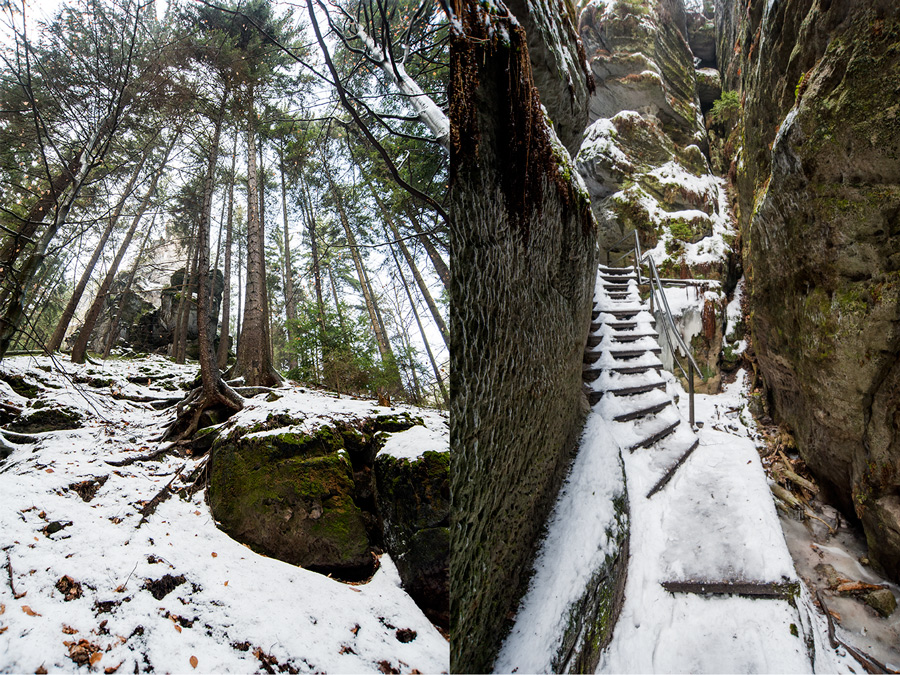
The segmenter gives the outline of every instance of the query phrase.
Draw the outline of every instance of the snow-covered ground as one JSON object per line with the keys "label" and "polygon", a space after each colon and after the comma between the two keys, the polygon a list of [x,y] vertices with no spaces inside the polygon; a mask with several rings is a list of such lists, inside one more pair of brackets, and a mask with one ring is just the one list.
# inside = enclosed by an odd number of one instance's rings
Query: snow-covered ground
{"label": "snow-covered ground", "polygon": [[[699,445],[662,490],[649,499],[644,497],[659,477],[652,449],[623,453],[630,509],[630,558],[623,606],[610,643],[602,656],[597,672],[862,672],[862,667],[842,650],[830,648],[826,621],[797,574],[783,534],[757,449],[759,437],[746,404],[744,373],[719,395],[695,397]],[[616,424],[600,414],[600,404],[589,417],[578,456],[548,525],[548,532],[537,557],[531,585],[518,610],[516,623],[506,640],[495,665],[496,672],[544,672],[558,646],[568,606],[583,593],[587,565],[603,559],[610,535],[587,524],[609,521],[608,507],[594,504],[616,491],[605,478],[622,448]],[[738,581],[788,584],[800,589],[795,599],[757,599],[734,595],[717,596],[667,592],[661,584],[668,581]],[[670,374],[665,373],[668,391],[679,396],[679,408],[686,427],[688,397]]]}
{"label": "snow-covered ground", "polygon": [[[139,527],[141,507],[171,481],[179,488],[202,459],[174,456],[117,467],[106,463],[149,451],[174,412],[157,412],[148,403],[113,399],[113,394],[161,399],[185,393],[178,385],[196,378],[197,366],[177,366],[161,358],[110,361],[100,366],[59,363],[69,375],[61,375],[48,358],[17,357],[3,360],[0,370],[42,382],[40,399],[25,399],[0,382],[0,400],[23,408],[41,399],[47,407],[61,404],[81,410],[87,418],[80,429],[39,434],[39,442],[20,446],[0,466],[0,568],[0,641],[0,672],[25,673],[76,670],[89,663],[94,671],[115,672],[446,672],[449,668],[449,644],[400,586],[397,570],[387,554],[370,583],[350,585],[255,553],[218,530],[200,491],[191,498],[170,497]],[[370,402],[287,386],[278,400],[266,403],[264,394],[248,400],[244,422],[288,409],[310,430],[334,417],[363,417],[391,411]],[[402,405],[393,409],[424,418],[427,429],[398,433],[388,446],[407,457],[426,449],[446,451],[449,443],[445,415]],[[77,483],[106,477],[93,498],[86,502],[73,486]],[[71,379],[112,380],[99,388],[82,383],[77,391]]]}

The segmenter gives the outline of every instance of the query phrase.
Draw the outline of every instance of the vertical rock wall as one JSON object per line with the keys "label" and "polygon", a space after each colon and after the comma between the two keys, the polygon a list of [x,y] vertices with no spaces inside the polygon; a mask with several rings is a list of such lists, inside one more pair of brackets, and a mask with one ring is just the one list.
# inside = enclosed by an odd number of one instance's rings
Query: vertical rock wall
{"label": "vertical rock wall", "polygon": [[741,88],[743,140],[732,167],[739,191],[740,219],[750,300],[753,343],[776,416],[793,428],[801,454],[835,501],[860,518],[867,534],[870,558],[895,579],[900,579],[900,250],[900,7],[892,0],[784,0],[780,2],[717,0],[717,43],[726,88]]}
{"label": "vertical rock wall", "polygon": [[[502,4],[457,0],[452,9],[460,22],[453,36],[451,102],[452,142],[451,237],[454,259],[451,281],[451,422],[453,519],[451,526],[451,671],[482,672],[490,669],[521,587],[540,531],[576,446],[587,405],[581,388],[581,362],[589,323],[596,262],[596,231],[588,197],[566,150],[547,121],[563,119],[586,104],[577,91],[587,92],[587,75],[579,61],[571,59],[574,37],[561,18],[572,12],[568,3],[523,3],[516,20]],[[529,51],[534,36],[523,29],[529,22],[541,28],[566,50],[547,49],[555,69],[573,83],[574,97],[539,94]],[[576,124],[567,135],[574,144]]]}

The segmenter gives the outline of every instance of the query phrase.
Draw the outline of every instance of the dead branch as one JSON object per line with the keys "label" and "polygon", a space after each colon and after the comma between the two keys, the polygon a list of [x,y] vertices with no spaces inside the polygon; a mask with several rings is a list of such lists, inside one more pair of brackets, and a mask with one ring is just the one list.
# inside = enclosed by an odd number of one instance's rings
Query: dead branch
{"label": "dead branch", "polygon": [[6,552],[7,562],[8,582],[13,595],[14,599],[19,599],[23,597],[27,594],[27,591],[23,591],[22,593],[17,593],[14,587],[13,574],[10,555],[8,550],[8,548]]}
{"label": "dead branch", "polygon": [[169,452],[179,445],[179,442],[173,442],[148,453],[134,456],[121,460],[107,460],[106,463],[112,466],[120,467],[129,465],[141,461],[146,461],[155,459]]}
{"label": "dead branch", "polygon": [[141,510],[142,517],[136,528],[138,528],[148,520],[149,516],[153,514],[160,503],[168,499],[171,495],[171,486],[180,475],[186,467],[186,463],[178,470],[173,477]]}

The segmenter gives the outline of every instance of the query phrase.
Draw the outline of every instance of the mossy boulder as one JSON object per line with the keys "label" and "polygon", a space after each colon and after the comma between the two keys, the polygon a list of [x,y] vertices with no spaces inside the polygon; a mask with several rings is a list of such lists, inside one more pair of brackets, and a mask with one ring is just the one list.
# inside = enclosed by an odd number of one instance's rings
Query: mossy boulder
{"label": "mossy boulder", "polygon": [[434,622],[445,627],[449,626],[449,526],[450,504],[449,453],[426,451],[421,457],[413,460],[399,458],[383,453],[378,455],[375,462],[378,507],[383,520],[385,545],[396,563],[404,588]]}
{"label": "mossy boulder", "polygon": [[213,514],[223,530],[260,553],[294,564],[349,580],[363,579],[372,573],[375,561],[363,511],[354,501],[355,485],[350,458],[341,449],[340,435],[325,425],[312,434],[292,433],[240,436],[230,435],[215,442],[212,449],[209,496]]}
{"label": "mossy boulder", "polygon": [[0,379],[7,383],[15,393],[26,398],[36,398],[40,393],[40,387],[27,379],[21,375],[0,374]]}
{"label": "mossy boulder", "polygon": [[21,416],[5,427],[12,432],[27,434],[80,428],[83,422],[82,414],[76,410],[56,405],[52,407],[44,407],[32,410],[29,414]]}

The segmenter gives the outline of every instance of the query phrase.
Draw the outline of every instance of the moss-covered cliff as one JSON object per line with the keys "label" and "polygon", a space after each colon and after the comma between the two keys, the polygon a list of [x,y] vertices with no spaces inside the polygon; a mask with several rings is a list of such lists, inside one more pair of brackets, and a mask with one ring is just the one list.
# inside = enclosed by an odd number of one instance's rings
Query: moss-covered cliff
{"label": "moss-covered cliff", "polygon": [[749,294],[753,343],[777,418],[792,426],[803,458],[846,511],[858,515],[867,533],[871,559],[896,580],[900,573],[900,263],[900,6],[887,0],[848,2],[789,0],[780,2],[717,0],[717,40],[725,86],[742,91],[742,141],[731,169],[739,190],[739,207]]}

